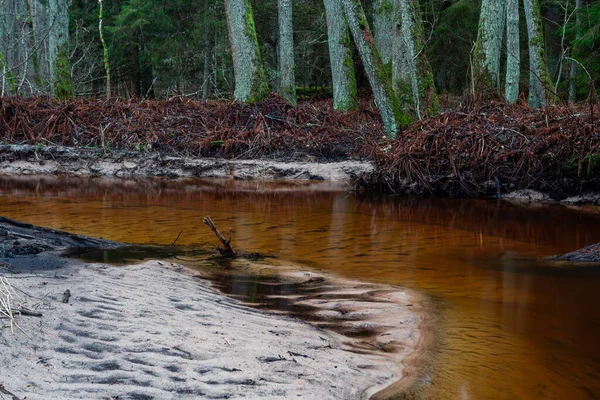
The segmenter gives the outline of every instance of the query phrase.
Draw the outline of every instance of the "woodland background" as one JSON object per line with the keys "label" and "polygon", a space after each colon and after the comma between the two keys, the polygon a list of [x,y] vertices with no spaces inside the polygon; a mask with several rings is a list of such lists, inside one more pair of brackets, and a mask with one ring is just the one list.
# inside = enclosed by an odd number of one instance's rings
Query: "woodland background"
{"label": "woodland background", "polygon": [[[233,98],[234,76],[224,1],[220,0],[103,0],[103,30],[111,73],[111,93],[116,97],[165,98],[185,96],[201,100]],[[105,96],[107,91],[103,49],[99,32],[100,2],[93,0],[0,0],[0,67],[2,95],[40,95],[56,93],[68,96]],[[581,65],[574,76],[575,91],[570,100],[585,100],[589,93],[590,75],[596,87],[600,84],[600,1],[539,0],[543,20],[545,56],[551,78],[561,99],[569,99],[570,69],[575,60]],[[461,95],[469,90],[469,75],[473,62],[473,51],[478,33],[481,2],[469,0],[421,0],[418,5],[423,24],[425,48],[432,69],[435,86],[439,95]],[[323,1],[317,0],[293,0],[293,31],[296,84],[300,98],[330,96],[332,79],[329,61],[327,26]],[[255,25],[264,68],[270,88],[276,91],[280,85],[278,61],[279,34],[277,0],[251,0]],[[525,93],[528,86],[528,36],[522,3],[519,10],[521,65],[520,86]],[[369,86],[360,58],[356,53],[354,59],[358,89],[368,90]],[[379,3],[369,0],[361,2],[372,28]],[[61,62],[65,65],[72,80],[72,87],[61,88],[60,67]]]}

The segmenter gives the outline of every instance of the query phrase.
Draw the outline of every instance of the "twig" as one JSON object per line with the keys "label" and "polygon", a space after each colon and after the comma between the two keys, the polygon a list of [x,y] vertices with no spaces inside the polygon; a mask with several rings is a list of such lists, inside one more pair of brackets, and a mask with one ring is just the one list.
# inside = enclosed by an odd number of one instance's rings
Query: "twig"
{"label": "twig", "polygon": [[6,389],[3,384],[0,384],[0,392],[7,395],[11,396],[11,400],[21,400],[21,399],[11,392]]}
{"label": "twig", "polygon": [[210,216],[208,216],[203,218],[203,222],[212,230],[223,245],[223,248],[217,248],[221,254],[226,257],[237,257],[237,254],[230,244],[232,236],[232,228],[229,229],[229,238],[230,239],[226,240],[214,224]]}
{"label": "twig", "polygon": [[10,320],[10,325],[11,333],[15,334],[14,333],[13,327],[17,328],[31,340],[32,339],[16,322],[14,313],[16,312],[12,306],[13,300],[18,297],[18,296],[15,290],[5,277],[0,276],[0,282],[4,290],[0,290],[0,315],[5,317]]}
{"label": "twig", "polygon": [[173,247],[176,243],[180,237],[183,231],[180,231],[178,235],[175,240],[174,240],[170,246],[171,247]]}
{"label": "twig", "polygon": [[16,308],[18,309],[11,309],[12,313],[16,313],[21,315],[28,316],[42,317],[44,315],[43,314],[29,310],[21,308]]}

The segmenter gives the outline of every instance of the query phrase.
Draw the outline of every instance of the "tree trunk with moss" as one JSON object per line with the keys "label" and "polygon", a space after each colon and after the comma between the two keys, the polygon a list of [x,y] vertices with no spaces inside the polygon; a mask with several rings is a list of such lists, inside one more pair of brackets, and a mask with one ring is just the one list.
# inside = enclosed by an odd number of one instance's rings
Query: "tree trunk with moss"
{"label": "tree trunk with moss", "polygon": [[244,103],[252,103],[260,100],[266,96],[269,90],[262,62],[255,29],[252,7],[249,0],[225,0],[227,19],[233,62],[235,81],[235,89],[234,94],[235,100]]}
{"label": "tree trunk with moss", "polygon": [[524,0],[524,7],[528,33],[530,66],[529,91],[528,103],[531,107],[538,108],[545,106],[550,98],[554,96],[554,87],[550,77],[545,57],[543,28],[539,0]]}
{"label": "tree trunk with moss", "polygon": [[279,90],[282,96],[287,99],[291,104],[297,104],[296,94],[295,71],[294,51],[293,28],[292,0],[278,0],[279,43],[279,56],[280,86]]}
{"label": "tree trunk with moss", "polygon": [[393,38],[392,34],[396,18],[395,17],[395,9],[394,2],[397,0],[375,0],[373,3],[373,32],[376,46],[382,61],[388,72],[391,71],[393,52]]}
{"label": "tree trunk with moss", "polygon": [[339,0],[324,0],[327,24],[329,53],[332,78],[334,109],[340,111],[349,111],[357,109],[358,103],[358,98],[356,80],[352,53],[350,36],[347,21],[341,4]]}
{"label": "tree trunk with moss", "polygon": [[[576,81],[576,77],[578,72],[578,67],[577,62],[571,61],[569,76],[569,102],[575,102],[577,99]],[[576,18],[576,27],[577,25],[576,35],[577,39],[580,39],[581,19],[581,10],[583,7],[583,0],[576,0],[575,8]]]}
{"label": "tree trunk with moss", "polygon": [[48,65],[51,90],[56,97],[62,99],[73,98],[73,90],[69,62],[68,39],[69,25],[68,4],[66,0],[48,0],[48,20],[50,25],[48,32]]}
{"label": "tree trunk with moss", "polygon": [[503,37],[505,29],[506,9],[506,0],[483,0],[482,2],[479,23],[479,28],[473,56],[473,66],[475,89],[477,93],[490,94],[499,94],[501,78],[500,72]]}
{"label": "tree trunk with moss", "polygon": [[517,101],[519,92],[520,68],[519,24],[519,0],[506,0],[506,35],[507,39],[506,43],[507,51],[506,74],[505,89],[505,101],[513,103]]}
{"label": "tree trunk with moss", "polygon": [[373,37],[361,4],[359,0],[341,0],[351,33],[358,50],[375,99],[375,102],[379,110],[388,135],[393,138],[401,128],[407,126],[410,121],[410,117],[402,112],[392,87],[391,79],[387,73],[376,48]]}
{"label": "tree trunk with moss", "polygon": [[397,0],[398,14],[399,19],[394,36],[397,50],[394,54],[397,58],[394,63],[397,66],[392,69],[394,91],[402,106],[412,109],[416,117],[420,119],[425,115],[430,115],[438,111],[438,100],[433,78],[432,70],[424,50],[425,44],[423,25],[418,0]]}

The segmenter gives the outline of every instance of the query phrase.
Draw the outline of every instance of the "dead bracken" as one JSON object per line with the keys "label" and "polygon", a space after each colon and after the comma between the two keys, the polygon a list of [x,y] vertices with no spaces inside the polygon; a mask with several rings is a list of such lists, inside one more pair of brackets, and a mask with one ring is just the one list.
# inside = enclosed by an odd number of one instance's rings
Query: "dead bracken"
{"label": "dead bracken", "polygon": [[533,189],[548,193],[556,199],[600,189],[600,112],[592,113],[589,108],[558,106],[537,110],[522,105],[491,102],[475,111],[470,110],[450,111],[413,124],[403,132],[400,139],[372,145],[370,153],[376,164],[375,170],[360,177],[357,182],[357,188],[400,193],[433,194],[474,197],[485,195],[500,195],[505,192],[523,189]]}
{"label": "dead bracken", "polygon": [[0,136],[5,144],[54,145],[101,148],[107,151],[119,150],[156,151],[169,154],[234,159],[265,158],[283,160],[331,161],[357,158],[374,161],[376,169],[355,179],[358,190],[474,197],[496,195],[522,189],[540,190],[557,199],[599,190],[600,186],[600,112],[599,105],[555,106],[537,110],[524,105],[492,102],[472,108],[445,112],[412,124],[394,140],[383,139],[384,129],[372,99],[363,95],[358,112],[335,113],[330,100],[306,101],[294,107],[275,94],[253,105],[243,105],[227,102],[203,103],[180,97],[168,101],[98,100],[77,99],[63,104],[48,99],[7,97],[0,99]]}
{"label": "dead bracken", "polygon": [[307,158],[322,160],[345,159],[359,154],[365,141],[377,138],[384,131],[373,103],[365,100],[359,111],[343,114],[334,112],[330,101],[304,102],[296,108],[275,93],[263,101],[248,106],[227,102],[213,102],[205,103],[183,98],[176,98],[169,101],[99,100],[78,99],[65,103],[61,103],[42,98],[5,97],[0,99],[0,136],[5,143],[75,146],[146,151],[153,150],[192,156],[216,156],[228,158]]}

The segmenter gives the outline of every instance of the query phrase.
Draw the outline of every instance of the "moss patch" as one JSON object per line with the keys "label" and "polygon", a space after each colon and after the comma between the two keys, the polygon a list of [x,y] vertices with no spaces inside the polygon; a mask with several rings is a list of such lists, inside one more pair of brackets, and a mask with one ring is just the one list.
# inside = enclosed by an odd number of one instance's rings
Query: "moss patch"
{"label": "moss patch", "polygon": [[71,75],[70,73],[68,53],[66,44],[59,49],[56,59],[55,70],[55,80],[54,84],[55,88],[55,97],[62,100],[72,99],[74,97],[74,93]]}

